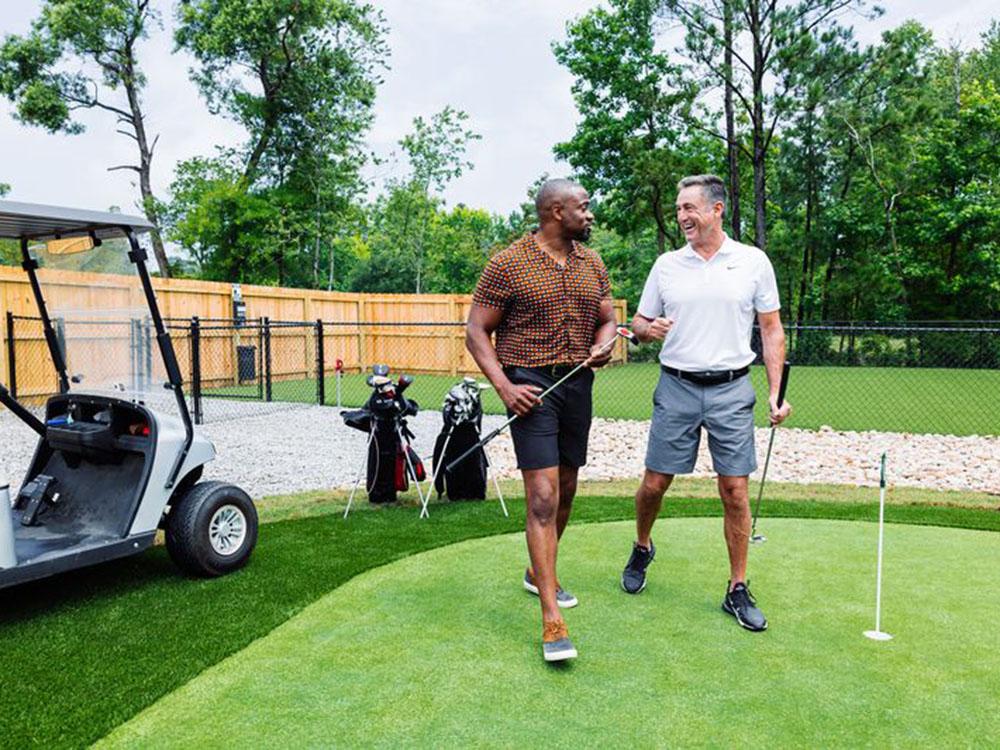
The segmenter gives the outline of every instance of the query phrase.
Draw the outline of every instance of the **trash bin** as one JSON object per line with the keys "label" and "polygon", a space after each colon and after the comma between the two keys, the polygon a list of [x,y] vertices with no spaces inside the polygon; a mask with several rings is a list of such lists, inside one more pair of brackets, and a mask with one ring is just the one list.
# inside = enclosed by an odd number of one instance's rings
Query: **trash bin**
{"label": "trash bin", "polygon": [[256,363],[257,359],[257,347],[248,345],[246,346],[237,346],[238,370],[238,378],[241,383],[248,381],[255,381],[257,377]]}

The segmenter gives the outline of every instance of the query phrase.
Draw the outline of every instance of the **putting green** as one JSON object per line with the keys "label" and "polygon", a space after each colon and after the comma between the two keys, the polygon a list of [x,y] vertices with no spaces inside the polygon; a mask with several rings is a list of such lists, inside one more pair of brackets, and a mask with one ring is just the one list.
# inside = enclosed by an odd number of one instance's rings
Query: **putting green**
{"label": "putting green", "polygon": [[473,540],[406,558],[355,578],[251,646],[209,670],[119,728],[98,745],[107,747],[160,746],[192,747],[439,746],[745,745],[778,746],[996,746],[1000,741],[996,710],[1000,697],[1000,610],[995,593],[1000,534],[916,526],[887,526],[882,627],[896,638],[879,644],[861,636],[873,623],[876,526],[869,523],[767,519],[761,525],[770,540],[751,552],[752,587],[771,622],[766,634],[742,632],[719,608],[726,572],[720,519],[666,519],[657,527],[658,553],[646,592],[634,598],[621,593],[617,580],[634,532],[630,522],[571,526],[561,547],[560,576],[582,603],[566,616],[581,658],[564,666],[550,666],[541,661],[538,602],[520,588],[525,550],[522,534]]}

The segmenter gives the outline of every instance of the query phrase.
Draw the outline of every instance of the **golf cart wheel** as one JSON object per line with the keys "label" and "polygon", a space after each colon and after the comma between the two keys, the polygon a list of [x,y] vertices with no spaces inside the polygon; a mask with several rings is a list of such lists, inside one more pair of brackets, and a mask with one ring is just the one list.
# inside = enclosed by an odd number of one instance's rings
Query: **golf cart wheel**
{"label": "golf cart wheel", "polygon": [[232,485],[212,481],[195,484],[174,503],[167,517],[166,532],[166,546],[173,561],[183,570],[191,574],[211,577],[220,576],[240,568],[247,562],[257,541],[258,519],[254,503],[244,491]]}

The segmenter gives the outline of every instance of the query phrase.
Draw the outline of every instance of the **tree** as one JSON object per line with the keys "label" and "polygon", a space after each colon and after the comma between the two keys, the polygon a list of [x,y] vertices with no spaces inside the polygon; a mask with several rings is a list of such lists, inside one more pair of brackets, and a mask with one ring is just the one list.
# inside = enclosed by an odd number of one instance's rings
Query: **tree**
{"label": "tree", "polygon": [[[691,59],[706,70],[707,77],[732,93],[750,123],[751,148],[740,145],[752,164],[754,201],[754,240],[761,249],[767,248],[767,191],[766,168],[768,154],[778,126],[789,113],[794,102],[788,91],[794,84],[796,70],[815,50],[816,32],[835,28],[837,15],[849,9],[864,13],[867,0],[796,0],[784,4],[776,0],[719,0],[707,4],[685,0],[664,0],[663,7],[668,14],[679,19],[686,29],[685,43]],[[731,150],[736,139],[729,135],[727,122],[727,143]],[[736,162],[731,156],[730,168]]]}
{"label": "tree", "polygon": [[368,267],[359,267],[352,282],[353,289],[361,290],[423,293],[426,289],[425,277],[428,249],[443,203],[439,195],[448,183],[473,166],[465,157],[469,144],[481,137],[466,126],[468,114],[447,106],[427,120],[419,116],[413,119],[413,130],[398,142],[407,158],[409,170],[405,176],[387,181],[387,193],[373,205],[373,232],[369,242],[371,253],[366,262]]}
{"label": "tree", "polygon": [[[115,117],[116,132],[134,140],[139,162],[111,167],[109,171],[128,170],[138,174],[142,210],[150,221],[159,228],[158,205],[151,188],[151,168],[158,136],[150,140],[146,127],[142,97],[147,82],[139,64],[137,45],[154,28],[159,28],[159,18],[146,0],[44,0],[40,14],[27,36],[8,35],[0,48],[0,93],[15,105],[15,117],[26,124],[40,126],[52,133],[81,133],[85,127],[72,116],[76,110],[101,110]],[[152,232],[153,249],[161,275],[170,276],[170,268],[159,230]]]}
{"label": "tree", "polygon": [[572,140],[555,146],[555,154],[571,164],[586,188],[601,197],[607,219],[619,232],[628,233],[649,219],[656,225],[656,243],[661,252],[666,248],[667,238],[675,235],[671,204],[678,174],[691,170],[691,162],[705,163],[703,153],[689,159],[683,148],[682,128],[677,125],[694,95],[669,55],[655,49],[656,0],[611,0],[609,8],[597,7],[567,26],[567,41],[552,45],[557,60],[574,75],[573,94],[581,117]]}
{"label": "tree", "polygon": [[355,145],[371,124],[371,108],[388,52],[384,42],[385,28],[381,14],[372,7],[349,0],[193,0],[178,5],[178,25],[175,36],[178,47],[188,50],[199,64],[191,73],[212,112],[223,113],[240,123],[250,135],[243,151],[242,177],[248,187],[262,180],[278,183],[290,162],[315,149],[317,142],[328,146],[333,133],[340,143]]}
{"label": "tree", "polygon": [[355,204],[364,187],[359,171],[367,159],[363,139],[372,121],[375,92],[387,54],[382,16],[371,6],[346,0],[195,0],[178,6],[177,45],[192,52],[198,63],[192,74],[211,110],[237,120],[249,134],[242,147],[221,149],[214,158],[198,158],[179,166],[172,192],[172,236],[204,263],[210,274],[231,273],[245,279],[317,287],[334,285],[337,247],[343,247],[346,237],[339,225],[354,221]]}

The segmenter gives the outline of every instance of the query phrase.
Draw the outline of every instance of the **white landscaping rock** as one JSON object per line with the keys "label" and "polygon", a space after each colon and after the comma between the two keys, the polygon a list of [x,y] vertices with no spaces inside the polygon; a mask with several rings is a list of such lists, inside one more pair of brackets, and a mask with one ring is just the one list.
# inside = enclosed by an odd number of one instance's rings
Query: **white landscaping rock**
{"label": "white landscaping rock", "polygon": [[[840,432],[828,427],[818,431],[778,427],[769,472],[769,482],[825,483],[876,486],[880,453],[888,451],[891,484],[935,489],[1000,493],[1000,437],[963,437],[875,432]],[[219,456],[206,470],[205,477],[237,483],[255,497],[351,485],[364,460],[365,434],[345,427],[336,408],[310,406],[209,424],[198,428],[215,443]],[[588,465],[580,471],[581,480],[639,479],[643,472],[649,422],[595,419],[591,433]],[[15,489],[20,485],[36,444],[36,435],[6,410],[0,413],[0,476],[7,476]],[[423,412],[408,421],[416,436],[415,445],[430,474],[432,448],[442,425],[440,412]],[[486,452],[501,477],[518,477],[509,429],[489,444]],[[714,477],[707,448],[707,438],[704,434],[694,476]],[[762,470],[770,430],[758,428],[756,438],[759,463]],[[487,416],[484,420],[484,433],[503,423],[503,417]]]}

